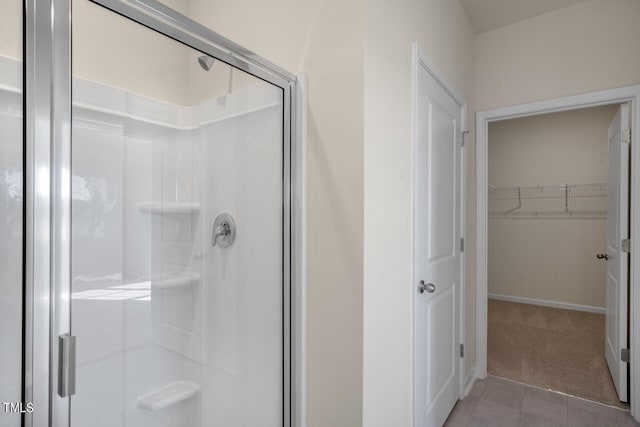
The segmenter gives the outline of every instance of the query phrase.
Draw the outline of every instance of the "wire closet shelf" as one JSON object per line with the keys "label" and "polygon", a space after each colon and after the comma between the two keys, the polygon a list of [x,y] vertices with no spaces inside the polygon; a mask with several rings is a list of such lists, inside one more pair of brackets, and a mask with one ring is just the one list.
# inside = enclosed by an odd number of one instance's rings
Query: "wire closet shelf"
{"label": "wire closet shelf", "polygon": [[568,184],[554,185],[498,188],[490,187],[488,192],[489,218],[521,218],[525,219],[540,218],[567,218],[606,219],[607,213],[607,183],[589,183],[587,184]]}

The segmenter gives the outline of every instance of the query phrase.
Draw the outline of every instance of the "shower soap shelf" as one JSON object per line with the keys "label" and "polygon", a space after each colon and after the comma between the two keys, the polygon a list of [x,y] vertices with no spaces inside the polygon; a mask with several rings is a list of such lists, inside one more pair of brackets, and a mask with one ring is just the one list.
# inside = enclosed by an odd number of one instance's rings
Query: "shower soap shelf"
{"label": "shower soap shelf", "polygon": [[180,274],[168,275],[159,277],[152,280],[152,287],[159,289],[164,289],[180,287],[186,286],[190,286],[198,283],[200,279],[200,275],[196,273],[189,272]]}
{"label": "shower soap shelf", "polygon": [[192,381],[177,381],[151,391],[139,397],[137,401],[137,406],[143,409],[154,411],[160,410],[167,407],[188,399],[196,395],[199,390],[199,385]]}
{"label": "shower soap shelf", "polygon": [[142,202],[137,204],[137,209],[140,213],[147,214],[191,214],[199,212],[201,206],[197,203],[162,202]]}

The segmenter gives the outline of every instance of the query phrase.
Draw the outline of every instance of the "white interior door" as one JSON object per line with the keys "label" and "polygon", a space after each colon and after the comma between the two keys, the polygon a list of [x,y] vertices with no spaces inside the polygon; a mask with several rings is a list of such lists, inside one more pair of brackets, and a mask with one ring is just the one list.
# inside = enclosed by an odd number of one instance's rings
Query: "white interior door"
{"label": "white interior door", "polygon": [[628,262],[629,254],[622,247],[622,240],[628,238],[629,226],[629,110],[628,104],[622,104],[619,109],[608,131],[608,157],[609,161],[608,178],[607,241],[606,298],[606,324],[605,357],[618,394],[621,401],[628,402],[627,383],[627,375],[628,367],[627,363],[622,361],[621,354],[622,349],[627,347]]}
{"label": "white interior door", "polygon": [[443,424],[459,397],[459,333],[461,205],[460,201],[461,185],[461,135],[462,107],[434,78],[424,67],[420,65],[417,78],[417,119],[415,203],[415,320],[414,402],[415,426],[439,426]]}

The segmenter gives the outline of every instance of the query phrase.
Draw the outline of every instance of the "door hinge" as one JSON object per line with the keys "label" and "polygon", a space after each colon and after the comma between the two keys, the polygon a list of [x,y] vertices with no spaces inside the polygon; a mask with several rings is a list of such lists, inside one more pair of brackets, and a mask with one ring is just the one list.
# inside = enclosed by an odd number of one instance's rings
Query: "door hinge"
{"label": "door hinge", "polygon": [[464,247],[465,247],[464,245],[465,241],[464,243],[464,238],[461,238],[460,241],[460,251],[463,252],[464,252]]}
{"label": "door hinge", "polygon": [[625,363],[629,363],[630,361],[630,354],[629,349],[628,349],[625,348],[621,349],[621,361]]}
{"label": "door hinge", "polygon": [[622,252],[630,253],[630,239],[623,239],[621,242],[621,248]]}
{"label": "door hinge", "polygon": [[461,139],[461,147],[465,147],[466,142],[466,138],[469,133],[469,131],[467,130],[463,131],[462,130]]}
{"label": "door hinge", "polygon": [[626,143],[631,143],[631,131],[630,129],[626,129],[622,131],[623,142]]}
{"label": "door hinge", "polygon": [[464,344],[460,344],[460,358],[464,358]]}
{"label": "door hinge", "polygon": [[60,397],[67,397],[75,394],[76,356],[76,337],[69,334],[63,334],[58,337],[58,393]]}

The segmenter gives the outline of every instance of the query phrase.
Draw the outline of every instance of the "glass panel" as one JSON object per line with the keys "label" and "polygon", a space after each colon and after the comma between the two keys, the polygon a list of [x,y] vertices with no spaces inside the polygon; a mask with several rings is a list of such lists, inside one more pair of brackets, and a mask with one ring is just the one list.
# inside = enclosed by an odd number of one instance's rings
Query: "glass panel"
{"label": "glass panel", "polygon": [[12,427],[20,425],[19,403],[21,399],[22,383],[22,338],[23,246],[23,146],[22,41],[23,2],[19,0],[8,0],[0,2],[0,403],[0,427]]}
{"label": "glass panel", "polygon": [[87,1],[73,0],[72,260],[72,333],[77,336],[77,392],[71,399],[71,424],[77,426],[283,426],[283,92],[279,89]]}

